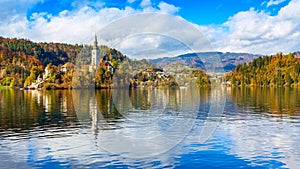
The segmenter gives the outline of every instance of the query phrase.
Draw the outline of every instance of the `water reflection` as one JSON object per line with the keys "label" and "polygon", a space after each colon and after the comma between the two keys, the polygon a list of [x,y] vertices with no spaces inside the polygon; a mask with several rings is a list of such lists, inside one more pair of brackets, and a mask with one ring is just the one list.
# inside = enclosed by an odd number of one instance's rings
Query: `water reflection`
{"label": "water reflection", "polygon": [[292,168],[297,168],[300,164],[300,155],[299,151],[300,145],[299,141],[300,137],[297,133],[300,133],[300,101],[297,97],[299,93],[297,89],[283,88],[274,89],[260,88],[231,88],[228,92],[229,102],[234,104],[233,108],[228,106],[226,114],[221,127],[224,132],[228,133],[233,144],[229,146],[231,154],[235,154],[242,158],[251,160],[253,166],[267,166],[273,168],[285,167]]}
{"label": "water reflection", "polygon": [[4,130],[12,129],[15,130],[28,130],[40,126],[58,126],[65,127],[71,122],[76,121],[76,114],[73,107],[72,96],[69,91],[65,90],[66,91],[19,91],[10,89],[12,90],[0,90],[0,99],[1,97],[0,108],[1,119],[0,121],[1,129]]}
{"label": "water reflection", "polygon": [[[91,128],[93,132],[95,143],[98,146],[114,154],[119,154],[126,153],[131,156],[138,157],[153,155],[153,153],[160,154],[177,145],[190,131],[194,124],[198,114],[200,101],[203,96],[200,97],[201,92],[196,89],[167,89],[138,88],[129,90],[124,89],[114,90],[73,90],[74,106],[76,110],[79,121],[87,121],[90,117],[91,123]],[[204,98],[202,104],[207,100]]]}
{"label": "water reflection", "polygon": [[[0,90],[0,155],[1,163],[4,168],[45,168],[49,167],[66,168],[132,167],[147,168],[151,167],[166,168],[180,167],[191,168],[195,166],[205,168],[209,167],[224,168],[248,167],[267,168],[298,168],[300,159],[299,149],[300,117],[300,102],[297,98],[298,89],[283,89],[225,88],[221,90],[158,89],[140,88],[135,90],[98,90],[94,91],[84,90],[27,91],[7,90]],[[227,98],[225,110],[217,129],[206,142],[200,143],[199,137],[206,122],[215,122],[220,114],[209,114],[210,110],[220,102],[220,96],[223,92],[227,93]],[[153,156],[144,159],[135,157],[143,153]]]}
{"label": "water reflection", "polygon": [[[160,106],[165,109],[165,108],[169,108],[175,111],[177,111],[183,106],[182,104],[184,97],[185,96],[182,96],[183,91],[181,93],[179,88],[164,88],[160,89],[152,88],[138,88],[134,89],[131,89],[128,91],[130,100],[133,107],[138,110],[147,110],[159,105]],[[123,91],[126,92],[126,90]]]}
{"label": "water reflection", "polygon": [[[181,142],[190,132],[194,125],[198,125],[197,130],[201,132],[196,135],[196,140],[204,142],[212,135],[218,124],[223,111],[222,107],[225,103],[223,91],[219,89],[208,90],[200,90],[197,88],[169,89],[157,89],[141,88],[134,91],[130,91],[131,102],[126,99],[126,90],[117,90],[114,99],[117,108],[126,119],[123,129],[116,132],[102,133],[104,134],[103,138],[121,138],[122,142],[114,141],[112,142],[105,139],[102,142],[100,146],[107,148],[111,152],[126,152],[126,157],[128,156],[136,158],[140,158],[159,155],[173,148]],[[135,110],[140,104],[143,108],[143,110]],[[137,97],[144,97],[144,99],[134,99]],[[121,95],[123,99],[119,99]],[[198,117],[200,121],[196,121]],[[211,103],[212,107],[209,106]]]}
{"label": "water reflection", "polygon": [[298,99],[299,93],[298,88],[239,88],[231,88],[228,91],[228,95],[237,106],[246,110],[244,111],[249,111],[257,113],[261,113],[268,116],[282,118],[287,117],[292,119],[300,116],[300,110],[299,112],[300,103],[300,99]]}

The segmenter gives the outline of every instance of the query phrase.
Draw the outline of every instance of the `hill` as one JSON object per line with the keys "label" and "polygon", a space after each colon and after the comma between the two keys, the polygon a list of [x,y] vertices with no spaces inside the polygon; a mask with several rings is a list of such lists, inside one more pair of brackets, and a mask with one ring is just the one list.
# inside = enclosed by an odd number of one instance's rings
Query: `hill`
{"label": "hill", "polygon": [[[260,55],[255,54],[243,53],[234,53],[226,52],[228,53],[216,52],[201,52],[199,53],[190,53],[173,57],[167,57],[148,60],[152,63],[159,66],[163,66],[176,62],[181,63],[187,66],[197,67],[206,70],[213,68],[213,67],[218,69],[218,67],[220,71],[223,70],[228,71],[226,72],[233,70],[238,64],[252,61],[255,58],[259,57]],[[221,60],[216,61],[216,58],[218,58]],[[216,66],[217,63],[221,63],[217,65]]]}
{"label": "hill", "polygon": [[228,73],[225,77],[226,81],[233,86],[262,86],[269,87],[275,86],[279,87],[284,86],[288,87],[291,86],[300,86],[300,62],[299,55],[296,54],[300,52],[296,52],[294,53],[286,54],[278,53],[275,55],[269,56],[265,56],[254,59],[253,61],[249,63],[239,64],[232,72]]}
{"label": "hill", "polygon": [[[27,39],[8,38],[0,37],[0,86],[21,87],[26,87],[23,89],[38,88],[54,89],[57,88],[88,88],[92,87],[101,88],[109,88],[113,86],[128,87],[133,80],[139,83],[138,76],[141,70],[157,67],[145,60],[138,60],[130,59],[115,49],[104,46],[99,46],[100,52],[102,57],[99,66],[92,71],[88,69],[91,61],[91,54],[92,46],[88,45],[76,45],[57,43],[33,42]],[[198,86],[209,86],[209,82],[208,77],[205,72],[199,69],[192,69],[186,68],[193,79],[197,79]],[[156,78],[157,86],[170,86],[173,78]],[[188,65],[196,67],[203,67],[202,62],[196,58],[186,59]],[[180,74],[185,75],[184,71],[179,71]],[[158,71],[159,77],[160,74],[167,75]]]}
{"label": "hill", "polygon": [[[49,88],[53,87],[66,88],[70,88],[73,72],[74,64],[78,61],[77,57],[82,51],[83,48],[91,48],[91,46],[74,44],[76,45],[60,43],[33,42],[27,39],[5,38],[0,36],[0,85],[15,87],[21,87],[26,86],[36,81],[40,78],[46,78],[47,82],[42,86]],[[99,46],[100,50],[104,52],[105,57],[114,63],[124,57],[119,51],[103,46]],[[102,72],[107,74],[105,66],[101,65]]]}
{"label": "hill", "polygon": [[0,36],[0,84],[4,85],[19,86],[23,86],[26,79],[32,73],[29,71],[34,70],[40,73],[46,65],[50,63],[54,66],[62,65],[68,62],[74,62],[76,56],[80,51],[83,45],[74,45],[59,43],[49,43],[41,42],[39,43],[33,42],[27,39],[5,38]]}

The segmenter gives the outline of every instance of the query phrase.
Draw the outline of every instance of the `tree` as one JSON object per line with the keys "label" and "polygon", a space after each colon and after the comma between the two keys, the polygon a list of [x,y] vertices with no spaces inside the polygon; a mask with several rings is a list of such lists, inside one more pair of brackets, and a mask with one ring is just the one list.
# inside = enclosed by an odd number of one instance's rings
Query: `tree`
{"label": "tree", "polygon": [[26,78],[25,83],[24,81],[24,86],[27,86],[31,84],[36,80],[38,76],[42,74],[42,70],[40,70],[37,66],[33,66],[30,71],[30,76]]}

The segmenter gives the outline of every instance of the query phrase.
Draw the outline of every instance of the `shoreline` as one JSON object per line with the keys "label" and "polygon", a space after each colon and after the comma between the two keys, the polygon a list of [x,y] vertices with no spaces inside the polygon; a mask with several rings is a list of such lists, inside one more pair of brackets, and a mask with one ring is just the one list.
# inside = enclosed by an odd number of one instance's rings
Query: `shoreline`
{"label": "shoreline", "polygon": [[[93,88],[86,87],[78,88],[46,88],[28,89],[24,89],[23,87],[19,88],[19,87],[0,86],[0,90],[5,90],[10,89],[24,91],[37,91],[56,90],[80,90],[85,89],[92,90],[90,89],[97,90],[111,90],[116,89],[111,87]],[[269,89],[299,89],[300,87],[300,86],[228,86],[220,85],[219,87],[223,88],[232,89],[252,88]],[[144,86],[137,86],[139,87],[132,88],[128,87],[128,90],[137,89],[163,89],[168,88],[172,89],[177,88],[181,89],[182,88],[189,88],[184,86],[180,87],[181,86],[175,87],[162,87]],[[211,89],[211,87],[199,87],[197,88],[206,89]]]}

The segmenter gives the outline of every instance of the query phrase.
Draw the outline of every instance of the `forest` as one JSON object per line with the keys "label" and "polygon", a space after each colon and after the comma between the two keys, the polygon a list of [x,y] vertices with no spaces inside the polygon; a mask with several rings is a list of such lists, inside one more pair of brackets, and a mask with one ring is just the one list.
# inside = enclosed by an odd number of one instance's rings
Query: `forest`
{"label": "forest", "polygon": [[[75,44],[75,45],[60,43],[33,42],[27,39],[8,38],[0,37],[0,86],[21,87],[26,86],[34,82],[41,77],[47,80],[41,87],[48,89],[82,87],[87,88],[91,87],[102,88],[109,88],[113,86],[123,86],[137,85],[152,84],[157,81],[154,86],[178,86],[184,86],[185,81],[197,78],[196,82],[199,87],[210,87],[210,82],[209,77],[204,71],[199,68],[192,68],[174,63],[160,67],[156,67],[146,60],[138,60],[128,58],[119,51],[115,49],[104,46],[99,46],[99,48],[102,58],[99,66],[92,72],[88,70],[88,64],[90,60],[92,46]],[[223,81],[227,81],[232,86],[251,86],[274,87],[300,87],[300,62],[299,55],[292,53],[287,54],[277,53],[276,55],[264,56],[259,57],[248,63],[238,64],[234,70],[225,75]],[[150,70],[147,68],[158,68],[162,71],[167,71],[172,77],[177,77],[176,81],[169,78],[158,79],[156,75],[151,71],[141,73],[141,70]],[[84,52],[87,57],[82,57]],[[187,79],[188,74],[192,75]],[[78,64],[82,66],[79,69]],[[150,76],[146,78],[145,74]],[[115,69],[110,69],[109,66]],[[167,75],[163,73],[163,76]]]}
{"label": "forest", "polygon": [[[138,80],[137,75],[143,70],[150,68],[155,68],[155,66],[148,61],[144,59],[141,60],[131,59],[117,50],[106,46],[98,46],[101,58],[99,66],[93,71],[89,70],[90,59],[92,48],[90,45],[75,45],[60,43],[33,42],[27,39],[5,38],[0,36],[0,86],[8,86],[17,88],[21,87],[25,87],[37,82],[40,78],[43,83],[39,84],[39,87],[47,89],[89,88],[93,87],[98,88],[110,88],[114,86],[127,87],[131,85],[134,81],[137,83],[142,84],[146,82],[146,79],[150,83],[149,79],[145,78],[141,81]],[[210,82],[208,76],[205,72],[199,68],[195,69],[187,68],[190,72],[190,79],[196,79],[199,87],[210,87]],[[160,81],[157,86],[172,86],[174,80],[167,78],[156,79]],[[182,72],[183,71],[177,72],[185,76]],[[164,67],[158,67],[163,71]]]}
{"label": "forest", "polygon": [[[73,74],[80,58],[77,56],[81,56],[83,49],[91,49],[91,46],[85,45],[80,45],[76,44],[74,45],[62,43],[57,43],[49,42],[51,43],[41,42],[37,43],[26,39],[8,38],[0,37],[0,86],[21,87],[30,85],[39,78],[47,79],[45,80],[47,81],[39,86],[47,89],[64,88],[72,88]],[[103,46],[99,46],[100,51],[104,52],[103,56],[108,59],[113,66],[116,66],[117,62],[123,61],[126,56],[123,56],[120,51]],[[97,70],[97,85],[100,81],[103,83],[108,83],[111,75],[104,64],[100,64]]]}
{"label": "forest", "polygon": [[276,55],[267,56],[263,56],[255,59],[251,62],[237,65],[233,71],[226,74],[225,79],[226,81],[230,82],[231,86],[249,86],[272,87],[295,87],[300,86],[300,59],[293,53],[285,54],[281,53],[277,53]]}
{"label": "forest", "polygon": [[[74,63],[76,56],[81,50],[83,46],[81,45],[73,45],[61,43],[46,43],[44,42],[36,43],[26,39],[8,38],[0,37],[0,84],[4,86],[18,87],[22,87],[33,80],[37,78],[37,76],[41,74],[46,66],[51,66],[56,69],[60,66],[68,62],[72,62]],[[54,81],[57,79],[53,79]]]}

